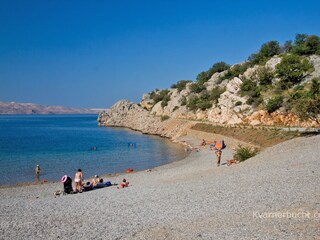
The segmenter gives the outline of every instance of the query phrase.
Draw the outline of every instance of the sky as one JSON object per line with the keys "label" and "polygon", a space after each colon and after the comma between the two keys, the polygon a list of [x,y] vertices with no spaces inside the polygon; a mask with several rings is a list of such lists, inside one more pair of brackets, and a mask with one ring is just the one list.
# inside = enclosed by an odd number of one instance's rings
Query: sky
{"label": "sky", "polygon": [[275,39],[282,45],[286,40],[294,40],[296,33],[303,33],[320,35],[320,1],[272,0],[231,0],[227,1],[201,0],[91,0],[0,0],[0,101],[30,102],[45,105],[59,105],[71,107],[94,108],[108,108],[121,99],[127,99],[139,103],[143,94],[153,90],[169,88],[172,84],[180,80],[195,80],[198,73],[205,71],[215,63],[221,61],[233,64],[245,61],[251,53],[257,52],[262,44]]}

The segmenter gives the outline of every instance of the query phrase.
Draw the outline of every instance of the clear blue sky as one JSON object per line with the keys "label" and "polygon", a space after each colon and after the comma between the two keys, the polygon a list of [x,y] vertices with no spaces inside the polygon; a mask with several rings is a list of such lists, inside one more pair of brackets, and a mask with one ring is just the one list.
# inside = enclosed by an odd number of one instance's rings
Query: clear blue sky
{"label": "clear blue sky", "polygon": [[30,102],[47,105],[61,105],[75,107],[109,107],[119,99],[128,99],[136,102],[140,101],[142,94],[157,88],[167,88],[177,81],[183,79],[194,80],[199,72],[206,70],[215,62],[222,61],[232,64],[246,60],[249,55],[258,50],[261,45],[270,40],[277,40],[282,44],[287,40],[294,39],[296,33],[303,33],[320,35],[320,1],[296,0],[261,1],[231,0],[227,1],[151,0],[142,1],[138,0],[63,0],[0,0],[0,101]]}

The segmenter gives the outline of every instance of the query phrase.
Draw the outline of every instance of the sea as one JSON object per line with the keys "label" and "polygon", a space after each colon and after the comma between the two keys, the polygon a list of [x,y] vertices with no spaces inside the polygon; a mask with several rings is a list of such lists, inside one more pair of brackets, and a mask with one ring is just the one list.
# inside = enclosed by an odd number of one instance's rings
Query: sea
{"label": "sea", "polygon": [[[182,146],[178,144],[157,136],[145,135],[138,132],[122,128],[106,127],[99,127],[97,123],[97,115],[0,115],[0,185],[14,185],[22,183],[29,183],[51,181],[59,181],[64,174],[73,177],[78,168],[82,169],[85,179],[95,175],[122,173],[130,168],[136,171],[152,168],[183,159],[187,154]],[[41,171],[38,179],[35,174],[35,168],[39,164]]]}

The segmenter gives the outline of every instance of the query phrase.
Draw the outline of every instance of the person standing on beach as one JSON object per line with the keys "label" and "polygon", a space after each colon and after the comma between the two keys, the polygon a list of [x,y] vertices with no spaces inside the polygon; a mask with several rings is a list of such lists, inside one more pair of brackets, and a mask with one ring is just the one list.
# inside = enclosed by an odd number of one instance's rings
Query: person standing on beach
{"label": "person standing on beach", "polygon": [[217,165],[219,168],[221,159],[222,151],[223,150],[215,148],[215,153],[217,157]]}
{"label": "person standing on beach", "polygon": [[75,184],[75,191],[77,191],[81,193],[82,191],[82,186],[83,178],[84,180],[83,174],[81,169],[77,169],[79,170],[76,172],[74,180]]}
{"label": "person standing on beach", "polygon": [[39,179],[40,169],[39,165],[36,165],[35,171],[37,179],[38,177]]}
{"label": "person standing on beach", "polygon": [[217,157],[217,164],[218,168],[220,165],[221,157],[222,153],[222,150],[227,146],[224,143],[223,139],[222,141],[214,141],[213,145],[215,153]]}

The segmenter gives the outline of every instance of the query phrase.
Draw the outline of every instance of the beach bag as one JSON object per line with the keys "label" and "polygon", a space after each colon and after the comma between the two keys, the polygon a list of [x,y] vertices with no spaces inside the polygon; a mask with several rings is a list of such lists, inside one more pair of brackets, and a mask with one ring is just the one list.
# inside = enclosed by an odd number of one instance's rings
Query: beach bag
{"label": "beach bag", "polygon": [[220,141],[217,141],[214,145],[214,147],[218,150],[223,150],[226,146],[224,142],[224,140]]}
{"label": "beach bag", "polygon": [[61,181],[63,182],[64,188],[64,193],[69,194],[73,193],[72,183],[72,179],[68,176],[66,175],[62,177]]}

